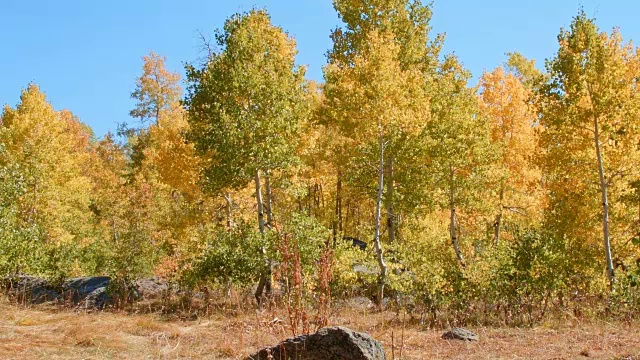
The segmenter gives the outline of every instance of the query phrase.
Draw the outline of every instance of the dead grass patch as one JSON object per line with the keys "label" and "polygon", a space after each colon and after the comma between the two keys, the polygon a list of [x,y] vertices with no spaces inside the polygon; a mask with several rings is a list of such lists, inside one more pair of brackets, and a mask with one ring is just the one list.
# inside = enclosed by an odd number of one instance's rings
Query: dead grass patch
{"label": "dead grass patch", "polygon": [[[154,314],[130,314],[118,312],[101,312],[89,313],[43,307],[26,308],[0,301],[0,358],[17,359],[65,359],[76,358],[99,359],[153,359],[176,358],[205,359],[239,359],[264,346],[272,345],[291,335],[286,312],[279,309],[212,312],[208,317],[195,320],[186,320]],[[442,340],[440,329],[429,329],[414,322],[405,322],[393,312],[371,312],[367,310],[355,311],[344,308],[331,318],[330,324],[347,326],[355,330],[367,332],[382,342],[390,359],[392,344],[396,355],[402,353],[404,359],[615,359],[640,357],[640,323],[579,322],[554,322],[528,328],[496,328],[486,327],[470,328],[480,334],[480,341],[473,343]],[[404,326],[404,343],[400,340]]]}

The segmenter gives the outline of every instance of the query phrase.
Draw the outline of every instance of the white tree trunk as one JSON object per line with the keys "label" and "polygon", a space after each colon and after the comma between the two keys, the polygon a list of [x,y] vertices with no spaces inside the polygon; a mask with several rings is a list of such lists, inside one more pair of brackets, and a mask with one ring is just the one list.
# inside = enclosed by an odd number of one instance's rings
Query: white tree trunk
{"label": "white tree trunk", "polygon": [[342,174],[339,169],[337,175],[336,190],[335,217],[334,232],[334,248],[336,244],[336,239],[338,236],[343,237],[343,228],[342,205]]}
{"label": "white tree trunk", "polygon": [[[273,206],[273,200],[272,189],[270,181],[271,172],[267,170],[265,176],[266,204],[266,223],[267,229],[271,229],[274,225]],[[271,294],[272,290],[272,277],[274,264],[271,258],[267,257],[266,261],[267,271],[266,277],[268,281],[266,281],[265,285],[267,294]]]}
{"label": "white tree trunk", "polygon": [[613,286],[615,279],[610,243],[609,220],[608,188],[604,171],[604,162],[602,157],[599,139],[599,126],[597,117],[594,117],[594,138],[598,167],[602,201],[603,215],[602,219],[603,237],[607,270],[607,276],[611,287]]}
{"label": "white tree trunk", "polygon": [[264,212],[263,201],[262,196],[261,185],[260,172],[261,171],[257,170],[255,176],[255,188],[256,194],[257,210],[259,230],[261,234],[264,234],[265,227]]}
{"label": "white tree trunk", "polygon": [[503,212],[504,189],[505,185],[503,180],[500,189],[499,200],[498,213],[496,216],[494,227],[494,246],[497,246],[499,244],[501,232]]}
{"label": "white tree trunk", "polygon": [[380,154],[378,174],[378,188],[376,204],[375,218],[374,242],[380,270],[378,281],[378,296],[377,300],[381,310],[383,308],[384,286],[386,281],[387,267],[384,258],[380,238],[381,212],[382,203],[384,180],[384,148],[385,146],[382,135],[380,135],[379,142],[380,150]]}
{"label": "white tree trunk", "polygon": [[233,227],[234,225],[232,215],[232,204],[233,206],[232,200],[232,196],[230,192],[227,192],[224,196],[226,204],[226,224],[229,229]]}
{"label": "white tree trunk", "polygon": [[454,179],[454,172],[453,168],[450,168],[450,200],[450,235],[452,244],[457,258],[461,266],[464,268],[465,264],[463,256],[459,246],[456,220],[457,222],[456,216],[455,197],[454,192],[455,188]]}
{"label": "white tree trunk", "polygon": [[387,226],[389,242],[392,243],[395,241],[396,233],[396,225],[394,209],[394,181],[393,174],[394,176],[393,159],[388,157],[387,162],[387,179],[386,183],[387,191]]}
{"label": "white tree trunk", "polygon": [[273,226],[273,221],[272,196],[272,190],[270,182],[270,172],[266,171],[265,177],[266,203],[266,224],[269,229]]}
{"label": "white tree trunk", "polygon": [[[264,211],[262,195],[261,188],[260,171],[256,170],[255,179],[256,196],[257,206],[258,222],[260,234],[264,235],[265,229]],[[262,249],[262,255],[265,259],[265,270],[261,271],[259,282],[255,293],[255,297],[259,305],[262,300],[265,288],[270,289],[270,280],[266,270],[269,266],[269,262],[266,256],[267,251],[264,246]]]}

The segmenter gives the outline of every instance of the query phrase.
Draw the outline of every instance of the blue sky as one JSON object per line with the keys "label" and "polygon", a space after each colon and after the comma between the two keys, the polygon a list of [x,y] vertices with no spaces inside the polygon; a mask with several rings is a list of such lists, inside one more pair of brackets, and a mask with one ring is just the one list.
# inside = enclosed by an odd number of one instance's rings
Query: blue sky
{"label": "blue sky", "polygon": [[[185,0],[179,1],[159,0],[99,1],[77,0],[1,0],[0,5],[0,105],[7,104],[14,106],[18,102],[21,89],[32,81],[40,86],[56,109],[67,108],[92,127],[98,136],[115,130],[117,123],[130,120],[128,113],[133,106],[130,94],[141,68],[141,57],[152,50],[167,57],[170,70],[183,72],[183,62],[195,60],[202,56],[198,31],[209,34],[223,25],[225,19],[235,12],[248,10],[255,6],[268,8],[274,23],[282,27],[297,39],[299,51],[298,63],[308,65],[308,78],[321,80],[326,51],[331,47],[329,32],[340,23],[329,0]],[[629,0],[483,0],[434,0],[433,33],[446,33],[445,53],[455,52],[475,77],[503,62],[505,52],[519,51],[543,65],[544,59],[552,56],[557,47],[556,38],[560,28],[568,25],[581,6],[591,16],[595,16],[601,29],[609,31],[614,26],[619,26],[625,39],[640,39],[640,22],[636,21],[640,10],[640,2]]]}

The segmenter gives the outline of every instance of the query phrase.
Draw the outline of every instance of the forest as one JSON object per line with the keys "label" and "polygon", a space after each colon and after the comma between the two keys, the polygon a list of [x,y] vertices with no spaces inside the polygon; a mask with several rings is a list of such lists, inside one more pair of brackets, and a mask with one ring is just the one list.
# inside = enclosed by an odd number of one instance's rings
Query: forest
{"label": "forest", "polygon": [[534,324],[559,314],[591,318],[636,319],[640,305],[640,51],[617,30],[604,31],[583,11],[578,11],[568,28],[558,30],[556,53],[541,66],[517,52],[505,54],[504,62],[478,76],[476,83],[456,56],[442,52],[445,36],[431,33],[432,7],[418,0],[333,0],[342,25],[331,32],[323,83],[305,79],[305,67],[296,63],[296,40],[273,22],[266,8],[231,15],[204,45],[208,53],[202,60],[185,59],[185,78],[167,69],[165,56],[153,52],[143,57],[139,77],[131,80],[136,105],[129,113],[136,121],[100,138],[70,110],[55,110],[38,84],[27,84],[16,106],[5,106],[0,117],[0,277],[28,274],[57,282],[77,275],[108,275],[114,294],[141,277],[160,277],[190,295],[200,291],[222,297],[237,291],[258,307],[284,303],[294,329],[328,325],[335,302],[359,296],[372,300],[376,308],[405,311],[433,324]]}

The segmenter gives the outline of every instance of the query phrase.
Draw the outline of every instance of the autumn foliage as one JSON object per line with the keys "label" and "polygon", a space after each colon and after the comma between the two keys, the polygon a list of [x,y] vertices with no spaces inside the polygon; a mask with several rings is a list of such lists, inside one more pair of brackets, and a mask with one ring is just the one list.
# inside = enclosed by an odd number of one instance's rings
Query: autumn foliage
{"label": "autumn foliage", "polygon": [[[215,35],[216,46],[203,63],[186,66],[186,93],[182,91],[179,74],[166,69],[165,58],[153,52],[143,58],[141,76],[132,80],[135,105],[130,114],[134,122],[100,138],[69,110],[55,110],[37,84],[29,84],[15,107],[5,106],[0,119],[0,275],[26,273],[58,279],[74,275],[107,274],[126,283],[140,277],[160,276],[188,289],[214,288],[245,289],[259,283],[256,300],[285,301],[292,310],[291,330],[327,323],[332,299],[363,295],[382,305],[414,311],[432,322],[501,321],[511,323],[536,322],[553,311],[587,309],[590,314],[630,315],[640,306],[640,160],[639,51],[617,31],[601,32],[594,21],[580,12],[558,38],[558,51],[542,71],[519,53],[508,54],[505,63],[480,75],[476,86],[471,85],[472,76],[455,56],[440,54],[445,36],[430,34],[431,7],[418,0],[335,0],[334,6],[345,25],[332,31],[324,84],[305,80],[305,68],[296,65],[296,40],[272,23],[266,9],[233,15]],[[314,319],[305,312],[316,305],[320,308]]]}

